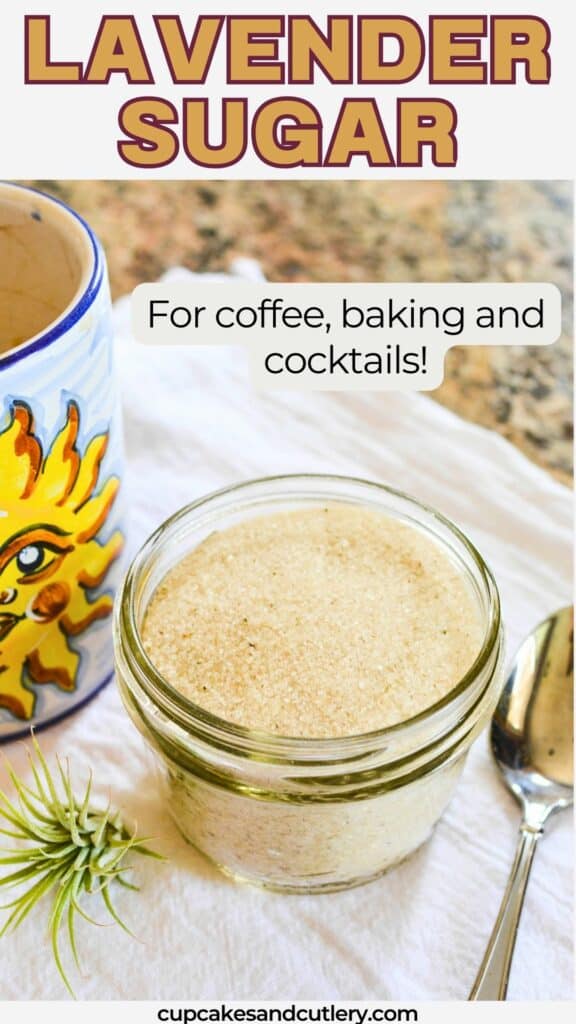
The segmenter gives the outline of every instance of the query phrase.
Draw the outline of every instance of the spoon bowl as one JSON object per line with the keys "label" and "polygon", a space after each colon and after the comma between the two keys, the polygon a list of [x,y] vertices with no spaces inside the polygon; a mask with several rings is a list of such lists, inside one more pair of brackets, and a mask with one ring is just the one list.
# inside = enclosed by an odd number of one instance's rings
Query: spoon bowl
{"label": "spoon bowl", "polygon": [[491,729],[492,753],[506,783],[526,813],[546,816],[573,803],[573,608],[568,607],[560,610],[541,623],[525,640],[519,650],[494,714]]}
{"label": "spoon bowl", "polygon": [[474,1000],[505,1000],[512,957],[525,891],[536,846],[550,815],[571,805],[573,799],[573,607],[566,607],[553,614],[538,626],[520,647],[493,717],[490,737],[492,754],[506,784],[522,808],[522,819],[516,857],[495,926],[469,999]]}

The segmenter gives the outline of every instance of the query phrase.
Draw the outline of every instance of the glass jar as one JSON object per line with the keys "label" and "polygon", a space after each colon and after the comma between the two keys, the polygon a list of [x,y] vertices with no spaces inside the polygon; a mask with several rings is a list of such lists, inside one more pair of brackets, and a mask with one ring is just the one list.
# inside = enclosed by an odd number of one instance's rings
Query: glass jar
{"label": "glass jar", "polygon": [[[451,797],[469,747],[491,716],[500,688],[503,644],[499,597],[493,577],[476,549],[452,523],[436,512],[401,493],[375,483],[337,476],[299,475],[257,480],[222,490],[190,504],[162,525],[144,545],[130,568],[116,606],[115,637],[118,682],[126,708],[154,752],[171,814],[184,836],[228,875],[266,887],[291,892],[331,891],[370,881],[406,857],[427,839]],[[179,693],[155,669],[143,647],[140,631],[152,593],[171,568],[213,531],[225,529],[246,517],[330,502],[359,505],[404,521],[440,543],[468,580],[478,603],[483,625],[483,644],[474,664],[447,696],[415,717],[394,726],[361,735],[319,739],[282,737],[244,728],[214,716]]]}

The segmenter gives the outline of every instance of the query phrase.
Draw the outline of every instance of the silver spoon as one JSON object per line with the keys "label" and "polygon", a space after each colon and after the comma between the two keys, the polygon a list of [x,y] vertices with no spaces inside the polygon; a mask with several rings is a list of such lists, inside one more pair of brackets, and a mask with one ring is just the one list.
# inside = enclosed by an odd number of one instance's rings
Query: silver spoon
{"label": "silver spoon", "polygon": [[492,753],[508,787],[521,805],[523,813],[515,859],[503,901],[469,1000],[505,1000],[513,951],[528,878],[537,843],[551,814],[571,805],[573,800],[573,607],[567,607],[557,612],[540,624],[521,646],[494,715],[491,730]]}

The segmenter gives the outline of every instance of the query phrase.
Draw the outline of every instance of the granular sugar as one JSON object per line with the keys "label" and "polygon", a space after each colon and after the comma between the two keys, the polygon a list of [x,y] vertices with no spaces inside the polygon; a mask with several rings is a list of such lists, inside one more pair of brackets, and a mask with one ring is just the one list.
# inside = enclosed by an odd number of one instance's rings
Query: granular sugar
{"label": "granular sugar", "polygon": [[466,577],[443,546],[419,529],[369,509],[341,503],[257,516],[209,536],[168,573],[152,597],[143,626],[143,644],[154,665],[169,683],[194,703],[233,723],[288,737],[336,737],[372,731],[409,719],[446,695],[473,664],[482,644],[479,604]]}

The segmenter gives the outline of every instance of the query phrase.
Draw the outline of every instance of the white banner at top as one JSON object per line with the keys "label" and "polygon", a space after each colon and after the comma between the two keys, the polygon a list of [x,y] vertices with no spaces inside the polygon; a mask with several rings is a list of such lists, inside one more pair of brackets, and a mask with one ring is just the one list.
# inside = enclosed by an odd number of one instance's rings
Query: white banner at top
{"label": "white banner at top", "polygon": [[140,0],[127,15],[124,0],[102,0],[81,5],[64,0],[22,2],[3,6],[0,15],[0,74],[3,112],[0,175],[6,178],[426,178],[556,178],[573,176],[572,108],[575,19],[573,5],[559,0],[443,1],[417,0],[397,6],[370,0],[351,6],[349,0],[302,2],[271,5],[270,0],[227,0],[203,6],[179,0]]}

